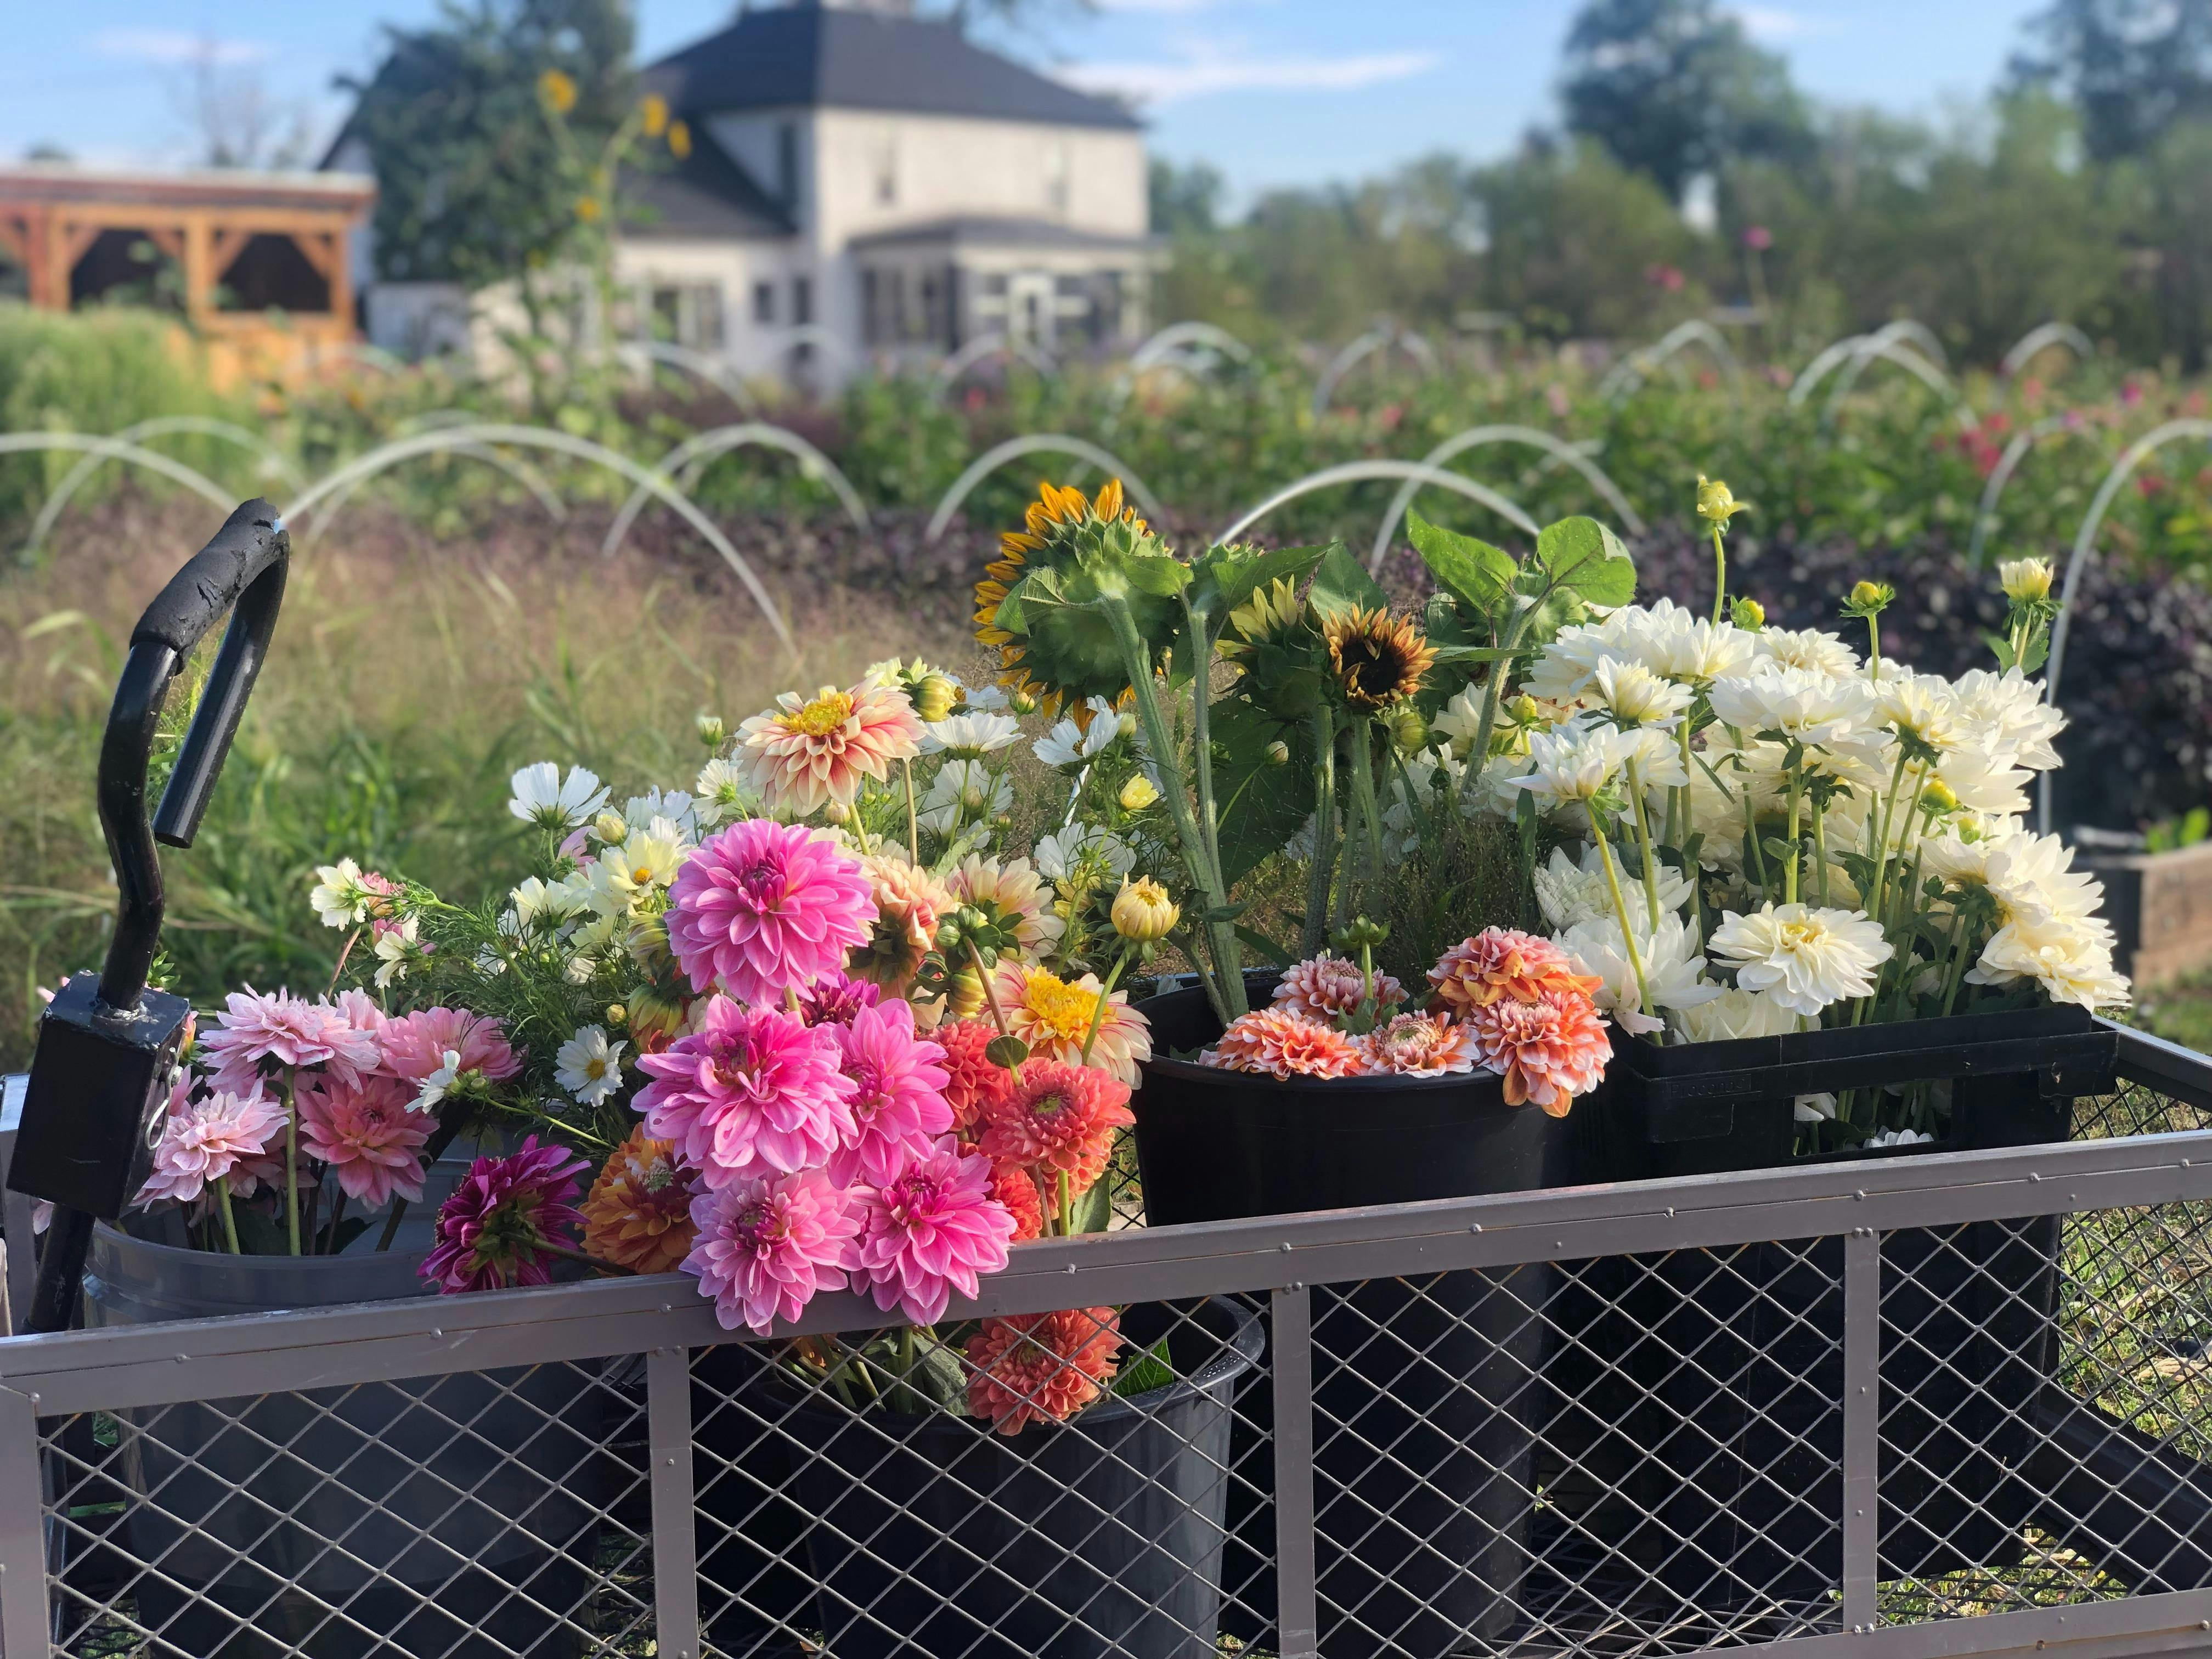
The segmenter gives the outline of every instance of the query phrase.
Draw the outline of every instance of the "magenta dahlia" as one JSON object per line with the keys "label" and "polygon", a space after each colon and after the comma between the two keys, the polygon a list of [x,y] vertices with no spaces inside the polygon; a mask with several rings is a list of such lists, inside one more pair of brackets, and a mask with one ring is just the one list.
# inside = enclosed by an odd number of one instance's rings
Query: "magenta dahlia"
{"label": "magenta dahlia", "polygon": [[515,1153],[501,1158],[480,1157],[440,1210],[435,1224],[435,1243],[420,1273],[445,1293],[550,1283],[549,1262],[556,1254],[576,1249],[575,1231],[585,1219],[574,1205],[587,1163],[558,1145],[540,1146],[533,1133]]}
{"label": "magenta dahlia", "polygon": [[842,969],[850,951],[869,940],[877,917],[870,879],[859,860],[805,827],[754,818],[734,824],[708,841],[683,865],[672,883],[667,922],[671,948],[695,989],[704,994],[719,980],[728,994],[741,1002],[764,1006],[781,1000],[786,990],[802,991]]}
{"label": "magenta dahlia", "polygon": [[958,1153],[948,1139],[887,1187],[858,1190],[860,1227],[854,1259],[855,1277],[884,1310],[898,1310],[916,1324],[933,1324],[942,1316],[954,1291],[971,1298],[978,1293],[980,1275],[1003,1268],[1015,1230],[1015,1217],[992,1195],[993,1164],[984,1157]]}
{"label": "magenta dahlia", "polygon": [[827,975],[799,995],[799,1012],[808,1025],[848,1025],[858,1012],[876,1006],[881,997],[880,987],[866,980],[851,978],[840,970]]}
{"label": "magenta dahlia", "polygon": [[702,1292],[714,1299],[718,1320],[728,1330],[744,1324],[763,1336],[778,1320],[795,1321],[817,1291],[845,1289],[854,1236],[859,1228],[848,1196],[817,1170],[768,1178],[749,1178],[694,1195],[690,1211],[697,1235],[681,1269],[698,1279]]}
{"label": "magenta dahlia", "polygon": [[841,1069],[844,1051],[839,1026],[810,1028],[799,1014],[775,1006],[746,1007],[720,995],[708,1000],[699,1030],[678,1037],[660,1053],[640,1055],[636,1066],[653,1078],[635,1099],[651,1137],[673,1141],[710,1188],[746,1178],[788,1173],[819,1165],[859,1135],[852,1103],[860,1085]]}
{"label": "magenta dahlia", "polygon": [[839,1032],[842,1050],[842,1070],[855,1086],[850,1106],[858,1130],[854,1137],[830,1157],[829,1178],[841,1188],[860,1183],[880,1188],[895,1181],[915,1159],[927,1157],[939,1137],[953,1128],[953,1114],[943,1094],[949,1079],[941,1061],[944,1051],[936,1042],[916,1037],[912,1006],[904,1001],[859,1008],[848,1025],[830,1028]]}

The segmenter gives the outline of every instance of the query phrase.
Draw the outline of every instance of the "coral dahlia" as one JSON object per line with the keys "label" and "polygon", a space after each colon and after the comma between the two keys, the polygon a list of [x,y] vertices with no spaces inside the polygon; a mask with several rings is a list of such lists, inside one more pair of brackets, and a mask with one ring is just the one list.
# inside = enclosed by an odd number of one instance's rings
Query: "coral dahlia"
{"label": "coral dahlia", "polygon": [[637,1066],[653,1079],[635,1098],[649,1135],[672,1140],[710,1189],[749,1177],[793,1172],[822,1164],[858,1133],[850,1103],[859,1086],[840,1070],[842,1051],[836,1027],[809,1028],[799,1014],[775,1007],[749,1008],[719,996],[708,1001],[698,1030],[678,1037],[662,1053],[641,1055]]}
{"label": "coral dahlia", "polygon": [[1528,1004],[1550,989],[1594,991],[1603,982],[1595,977],[1577,975],[1571,957],[1549,940],[1513,930],[1492,927],[1449,949],[1428,975],[1433,991],[1431,1006],[1436,1011],[1464,1012],[1502,999]]}
{"label": "coral dahlia", "polygon": [[1610,1054],[1610,1043],[1601,1019],[1587,993],[1554,988],[1528,1002],[1500,998],[1469,1010],[1465,1018],[1486,1066],[1504,1079],[1504,1098],[1508,1104],[1536,1103],[1550,1116],[1565,1116],[1574,1097],[1596,1086]]}
{"label": "coral dahlia", "polygon": [[796,1320],[816,1292],[846,1288],[853,1242],[859,1224],[848,1197],[818,1170],[773,1177],[745,1179],[695,1196],[690,1207],[696,1238],[681,1268],[699,1279],[702,1292],[714,1299],[718,1320],[728,1330],[744,1325],[764,1336],[778,1320]]}
{"label": "coral dahlia", "polygon": [[[1152,1055],[1148,1023],[1143,1014],[1128,1007],[1126,994],[1117,991],[1107,995],[1096,975],[1087,973],[1070,982],[1042,967],[1002,959],[994,978],[994,993],[1010,1033],[1027,1043],[1033,1056],[1069,1063],[1087,1063],[1108,1073],[1133,1088],[1139,1079],[1139,1064]],[[1087,1062],[1082,1053],[1095,1016],[1099,1021]],[[1101,994],[1106,995],[1103,1014],[1098,1011]]]}
{"label": "coral dahlia", "polygon": [[847,691],[823,686],[811,701],[796,692],[782,694],[775,710],[757,714],[741,723],[732,759],[744,785],[757,793],[769,811],[804,817],[832,801],[850,805],[865,780],[887,781],[890,765],[916,756],[923,728],[907,693],[896,687],[863,684]]}
{"label": "coral dahlia", "polygon": [[1030,1423],[1064,1421],[1102,1397],[1118,1367],[1117,1354],[1122,1342],[1115,1309],[1097,1307],[985,1319],[965,1346],[964,1359],[971,1370],[967,1389],[969,1413],[1002,1435],[1016,1435]]}
{"label": "coral dahlia", "polygon": [[1025,1242],[1042,1237],[1046,1230],[1042,1196],[1035,1178],[1027,1168],[1014,1164],[1000,1163],[994,1164],[991,1185],[991,1194],[1010,1212],[1015,1220],[1014,1243]]}
{"label": "coral dahlia", "polygon": [[830,840],[804,827],[755,818],[730,826],[698,848],[674,878],[666,919],[671,948],[695,990],[704,994],[719,981],[730,995],[742,1002],[767,1005],[842,969],[849,951],[867,941],[876,917],[869,879],[858,861]]}
{"label": "coral dahlia", "polygon": [[1360,1042],[1330,1024],[1272,1007],[1251,1011],[1232,1021],[1213,1048],[1200,1054],[1200,1063],[1230,1070],[1261,1073],[1281,1079],[1303,1078],[1332,1079],[1361,1075],[1366,1058]]}
{"label": "coral dahlia", "polygon": [[880,1188],[893,1182],[916,1158],[927,1157],[939,1138],[952,1128],[953,1114],[942,1092],[950,1079],[939,1061],[944,1052],[938,1043],[916,1037],[912,1007],[903,1000],[858,1009],[848,1025],[835,1027],[842,1047],[842,1070],[854,1086],[849,1106],[856,1126],[856,1134],[829,1156],[828,1174],[841,1188],[862,1183]]}
{"label": "coral dahlia", "polygon": [[1470,1072],[1480,1059],[1479,1045],[1468,1026],[1448,1015],[1401,1013],[1362,1039],[1370,1070],[1376,1074],[1431,1077]]}
{"label": "coral dahlia", "polygon": [[933,1324],[942,1316],[954,1291],[971,1298],[979,1293],[981,1275],[1003,1268],[1015,1229],[1014,1217],[991,1194],[993,1167],[988,1158],[959,1153],[948,1139],[886,1188],[857,1189],[860,1226],[853,1263],[859,1285],[871,1291],[879,1309],[898,1309],[915,1324]]}
{"label": "coral dahlia", "polygon": [[1085,1193],[1103,1172],[1111,1152],[1114,1130],[1133,1125],[1129,1086],[1099,1068],[1034,1059],[1025,1063],[1007,1097],[995,1104],[980,1137],[981,1150],[991,1158],[1068,1176],[1073,1193]]}
{"label": "coral dahlia", "polygon": [[998,1033],[989,1023],[981,1020],[961,1019],[942,1024],[932,1035],[943,1051],[942,1065],[948,1077],[944,1093],[952,1113],[956,1132],[969,1139],[1012,1092],[1013,1079],[1006,1068],[988,1057],[987,1049]]}
{"label": "coral dahlia", "polygon": [[[1285,970],[1272,995],[1273,1005],[1286,1012],[1319,1021],[1329,1021],[1355,1013],[1370,988],[1358,963],[1323,951],[1320,956],[1296,963]],[[1407,998],[1404,988],[1395,977],[1378,970],[1373,975],[1372,991],[1378,1011],[1401,1005]]]}
{"label": "coral dahlia", "polygon": [[640,1123],[609,1158],[582,1205],[585,1249],[595,1257],[646,1274],[674,1271],[691,1250],[696,1231],[691,1218],[690,1176],[680,1166],[673,1141],[652,1139]]}

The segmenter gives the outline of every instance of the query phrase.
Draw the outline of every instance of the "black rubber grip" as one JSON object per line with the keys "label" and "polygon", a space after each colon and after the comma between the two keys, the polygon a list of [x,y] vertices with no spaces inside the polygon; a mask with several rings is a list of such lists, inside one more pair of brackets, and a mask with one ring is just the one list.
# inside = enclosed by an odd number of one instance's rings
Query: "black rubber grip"
{"label": "black rubber grip", "polygon": [[175,574],[143,613],[131,637],[131,644],[157,643],[168,647],[181,660],[254,580],[289,552],[289,540],[276,507],[266,499],[254,498],[237,507],[215,537]]}

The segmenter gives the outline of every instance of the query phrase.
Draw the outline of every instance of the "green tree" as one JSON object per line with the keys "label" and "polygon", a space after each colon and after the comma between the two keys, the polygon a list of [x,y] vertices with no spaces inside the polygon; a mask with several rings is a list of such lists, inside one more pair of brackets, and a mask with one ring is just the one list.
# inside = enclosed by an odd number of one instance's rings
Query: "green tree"
{"label": "green tree", "polygon": [[1678,204],[1692,179],[1715,172],[1731,157],[1802,158],[1813,149],[1808,112],[1781,59],[1753,46],[1739,21],[1709,0],[1589,0],[1568,33],[1562,96],[1569,131],[1597,140],[1621,166],[1648,174]]}
{"label": "green tree", "polygon": [[1158,234],[1209,234],[1217,229],[1219,205],[1227,185],[1218,170],[1202,161],[1180,167],[1164,158],[1154,157],[1150,163],[1149,181],[1150,221],[1152,230]]}
{"label": "green tree", "polygon": [[438,23],[418,30],[389,29],[386,57],[367,82],[340,82],[359,98],[348,131],[369,148],[379,185],[374,224],[379,274],[388,280],[453,280],[474,288],[514,277],[555,258],[577,222],[576,195],[541,104],[541,82],[550,72],[565,77],[576,94],[566,121],[582,145],[595,149],[632,114],[635,103],[630,11],[621,0],[444,0]]}
{"label": "green tree", "polygon": [[2026,25],[2040,46],[2016,55],[2010,69],[2016,83],[2052,87],[2071,99],[2082,112],[2088,149],[2100,161],[2147,154],[2172,127],[2191,119],[2212,117],[2212,0],[2055,0]]}

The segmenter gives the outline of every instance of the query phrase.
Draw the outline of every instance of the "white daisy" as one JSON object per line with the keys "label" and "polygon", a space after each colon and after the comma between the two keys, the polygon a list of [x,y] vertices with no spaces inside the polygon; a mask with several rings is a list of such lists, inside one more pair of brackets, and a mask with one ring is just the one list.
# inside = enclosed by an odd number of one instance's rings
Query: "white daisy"
{"label": "white daisy", "polygon": [[994,712],[970,712],[924,725],[920,747],[923,754],[946,752],[972,759],[1009,747],[1020,738],[1019,725],[1011,715]]}
{"label": "white daisy", "polygon": [[1871,994],[1876,987],[1873,971],[1894,954],[1880,926],[1857,912],[1791,903],[1778,906],[1770,902],[1747,915],[1728,910],[1711,941],[1713,952],[1735,969],[1740,988],[1771,992],[1778,1002],[1794,1012],[1814,1016],[1834,1002]]}
{"label": "white daisy", "polygon": [[622,1055],[627,1043],[610,1041],[605,1029],[597,1024],[580,1028],[556,1051],[555,1080],[581,1105],[595,1106],[620,1086],[622,1080]]}
{"label": "white daisy", "polygon": [[1006,778],[979,760],[953,758],[942,766],[934,777],[918,815],[919,825],[941,836],[951,836],[963,825],[994,817],[1011,810],[1014,792]]}
{"label": "white daisy", "polygon": [[693,817],[702,828],[748,816],[757,809],[760,801],[738,766],[728,757],[719,757],[708,761],[694,782]]}
{"label": "white daisy", "polygon": [[1105,699],[1094,696],[1088,701],[1092,715],[1087,732],[1072,718],[1063,718],[1054,726],[1046,736],[1033,744],[1033,751],[1042,763],[1057,768],[1078,765],[1093,758],[1112,743],[1119,733],[1119,719]]}
{"label": "white daisy", "polygon": [[608,793],[594,774],[580,767],[572,768],[564,777],[556,762],[535,763],[512,774],[509,810],[515,817],[550,830],[566,830],[589,820],[606,803]]}
{"label": "white daisy", "polygon": [[1010,706],[1010,697],[1004,689],[995,684],[963,689],[962,706],[966,711],[988,713],[1006,710]]}
{"label": "white daisy", "polygon": [[1106,830],[1073,823],[1038,840],[1032,850],[1032,860],[1039,873],[1054,884],[1067,881],[1081,872],[1095,884],[1118,883],[1134,866],[1134,852],[1125,842]]}
{"label": "white daisy", "polygon": [[309,902],[322,924],[337,929],[359,924],[367,920],[373,904],[379,896],[363,883],[362,870],[352,858],[342,858],[337,864],[316,868],[317,884],[310,890]]}

